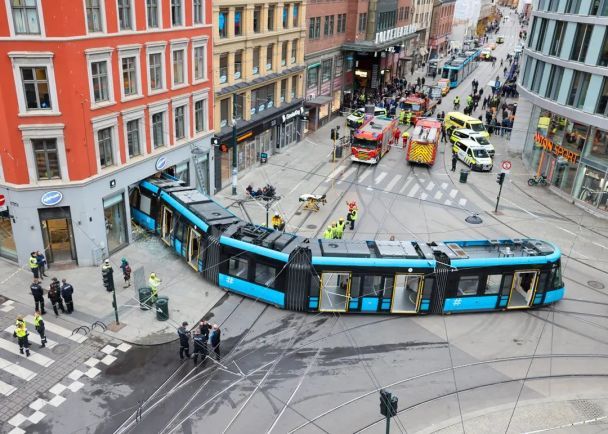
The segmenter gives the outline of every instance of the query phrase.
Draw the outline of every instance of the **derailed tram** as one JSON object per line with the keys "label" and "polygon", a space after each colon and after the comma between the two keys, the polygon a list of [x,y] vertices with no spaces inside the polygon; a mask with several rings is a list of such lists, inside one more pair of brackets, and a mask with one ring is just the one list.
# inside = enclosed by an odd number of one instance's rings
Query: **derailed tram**
{"label": "derailed tram", "polygon": [[527,309],[550,304],[563,298],[564,288],[561,276],[559,248],[551,243],[533,239],[508,239],[430,242],[404,241],[372,241],[312,239],[246,223],[208,197],[179,181],[167,179],[148,179],[131,191],[131,214],[136,223],[157,235],[205,279],[229,291],[261,301],[283,309],[306,312],[323,312],[405,314],[443,313]]}

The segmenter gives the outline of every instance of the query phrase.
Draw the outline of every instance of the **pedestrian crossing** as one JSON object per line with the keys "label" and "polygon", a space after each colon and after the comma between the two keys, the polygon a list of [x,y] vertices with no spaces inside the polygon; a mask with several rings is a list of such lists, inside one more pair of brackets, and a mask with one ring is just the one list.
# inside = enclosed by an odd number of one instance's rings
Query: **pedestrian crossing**
{"label": "pedestrian crossing", "polygon": [[356,176],[356,166],[335,169],[323,182],[339,185],[346,183],[355,183],[369,191],[375,190],[402,195],[409,198],[462,208],[466,207],[468,201],[453,184],[426,177],[418,177],[413,173],[409,175],[396,174],[385,171],[380,171],[374,166],[365,169]]}

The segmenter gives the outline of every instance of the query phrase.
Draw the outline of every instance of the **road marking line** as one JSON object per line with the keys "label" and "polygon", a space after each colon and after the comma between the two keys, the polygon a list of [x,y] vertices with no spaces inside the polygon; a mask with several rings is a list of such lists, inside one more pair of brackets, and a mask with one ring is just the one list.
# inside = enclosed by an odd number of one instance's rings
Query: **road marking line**
{"label": "road marking line", "polygon": [[422,200],[426,200],[428,197],[428,195],[426,193],[422,192],[420,196],[421,201]]}
{"label": "road marking line", "polygon": [[455,198],[458,193],[458,190],[456,189],[452,189],[449,194],[449,195],[452,199],[456,199]]}
{"label": "road marking line", "polygon": [[17,388],[1,381],[0,382],[0,394],[5,395],[3,396],[8,396],[18,389]]}
{"label": "road marking line", "polygon": [[435,187],[435,185],[432,181],[427,185],[426,190],[430,191],[431,190]]}
{"label": "road marking line", "polygon": [[[47,357],[41,354],[35,353],[32,351],[30,351],[30,357],[27,359],[44,367],[47,367],[54,363],[54,360]],[[0,348],[1,348],[13,353],[19,353],[19,345],[13,342],[0,338]]]}
{"label": "road marking line", "polygon": [[25,381],[29,381],[37,375],[28,369],[15,364],[8,361],[4,359],[0,358],[0,369],[13,375],[25,380]]}
{"label": "road marking line", "polygon": [[448,184],[449,183],[445,183],[445,182],[441,184],[441,188],[445,190],[446,188],[447,190]]}
{"label": "road marking line", "polygon": [[374,182],[377,184],[383,180],[387,175],[387,172],[382,172],[381,174],[377,176]]}
{"label": "road marking line", "polygon": [[394,177],[385,188],[386,191],[391,191],[396,184],[401,180],[402,176],[403,175],[398,175]]}
{"label": "road marking line", "polygon": [[331,179],[336,177],[335,176],[341,171],[345,168],[340,166],[337,168],[327,176],[324,182],[329,182],[333,180]]}
{"label": "road marking line", "polygon": [[444,194],[440,191],[439,191],[434,195],[434,199],[436,200],[440,200],[443,195]]}
{"label": "road marking line", "polygon": [[576,233],[573,232],[564,228],[558,226],[558,230],[559,229],[574,236],[576,236]]}
{"label": "road marking line", "polygon": [[359,183],[363,182],[363,180],[367,178],[372,172],[371,170],[366,170],[359,176],[358,181]]}
{"label": "road marking line", "polygon": [[591,243],[593,244],[604,249],[607,249],[608,251],[608,247],[605,246],[601,244],[594,242]]}
{"label": "road marking line", "polygon": [[450,200],[445,200],[444,203],[445,205],[450,206],[452,205],[452,201]]}
{"label": "road marking line", "polygon": [[409,177],[403,185],[399,192],[401,194],[409,185],[413,180],[413,178]]}
{"label": "road marking line", "polygon": [[460,206],[464,207],[466,205],[467,201],[466,199],[462,198],[458,202]]}
{"label": "road marking line", "polygon": [[[34,342],[39,345],[41,345],[41,340],[40,335],[36,333],[30,333],[28,337],[29,340]],[[58,343],[52,340],[47,338],[47,340],[46,347],[51,348],[55,347]],[[15,329],[15,325],[11,325],[4,330],[12,335]]]}
{"label": "road marking line", "polygon": [[337,182],[338,186],[340,184],[350,176],[355,170],[355,168],[353,167],[351,167],[343,173],[340,177],[340,178]]}
{"label": "road marking line", "polygon": [[[72,334],[72,331],[67,329],[63,327],[50,322],[45,319],[45,328],[53,333],[57,334],[63,337],[67,338],[76,342],[81,343],[87,339],[87,337],[79,334]],[[32,320],[34,319],[32,315],[28,315],[25,319],[27,322],[31,323],[35,322]]]}
{"label": "road marking line", "polygon": [[408,197],[414,197],[420,188],[421,187],[417,184],[415,184],[412,188],[407,194]]}

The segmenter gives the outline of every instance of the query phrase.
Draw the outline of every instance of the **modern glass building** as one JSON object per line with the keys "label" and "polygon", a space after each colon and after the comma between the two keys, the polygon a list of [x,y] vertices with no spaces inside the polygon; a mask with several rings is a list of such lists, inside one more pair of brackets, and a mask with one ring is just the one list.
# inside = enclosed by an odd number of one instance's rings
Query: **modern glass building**
{"label": "modern glass building", "polygon": [[535,0],[526,43],[519,85],[520,95],[532,103],[531,116],[523,150],[523,159],[530,169],[547,176],[550,181],[552,190],[595,212],[608,216],[608,0]]}

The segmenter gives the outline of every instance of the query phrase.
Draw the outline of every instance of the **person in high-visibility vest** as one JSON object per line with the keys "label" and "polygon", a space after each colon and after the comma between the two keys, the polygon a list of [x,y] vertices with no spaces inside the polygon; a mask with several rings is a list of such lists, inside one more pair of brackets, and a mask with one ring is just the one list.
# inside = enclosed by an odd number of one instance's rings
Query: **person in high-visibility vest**
{"label": "person in high-visibility vest", "polygon": [[410,132],[406,131],[402,134],[403,148],[406,148],[408,143],[409,137],[409,133]]}
{"label": "person in high-visibility vest", "polygon": [[347,219],[350,223],[350,229],[353,230],[354,230],[355,221],[356,221],[358,214],[358,212],[356,208],[354,208],[350,210],[347,216]]}
{"label": "person in high-visibility vest", "polygon": [[18,315],[16,319],[15,327],[18,327],[23,324],[25,327],[26,323],[25,320],[24,320],[22,315]]}
{"label": "person in high-visibility vest", "polygon": [[323,235],[323,238],[326,239],[333,239],[333,231],[332,226],[328,226],[326,230]]}
{"label": "person in high-visibility vest", "polygon": [[151,302],[154,303],[157,299],[159,286],[161,282],[160,278],[159,278],[154,272],[150,274],[149,281],[149,286],[151,289]]}
{"label": "person in high-visibility vest", "polygon": [[30,356],[28,336],[27,328],[24,323],[15,329],[13,336],[17,338],[18,340],[20,354],[24,354],[24,350],[27,357]]}
{"label": "person in high-visibility vest", "polygon": [[332,235],[332,239],[337,239],[338,237],[338,235],[337,222],[333,221],[331,225]]}
{"label": "person in high-visibility vest", "polygon": [[342,239],[346,223],[343,217],[340,217],[340,218],[336,226],[336,238],[338,239]]}
{"label": "person in high-visibility vest", "polygon": [[46,346],[47,340],[45,333],[45,326],[44,321],[41,315],[40,311],[37,310],[35,313],[34,320],[34,325],[36,330],[39,334],[41,339],[41,348],[44,348]]}
{"label": "person in high-visibility vest", "polygon": [[399,124],[403,125],[405,121],[405,110],[401,110],[399,114]]}
{"label": "person in high-visibility vest", "polygon": [[412,113],[411,111],[407,111],[406,116],[405,114],[406,119],[405,119],[407,127],[411,125]]}
{"label": "person in high-visibility vest", "polygon": [[285,225],[283,218],[280,216],[279,212],[275,212],[274,216],[272,218],[272,225],[275,230],[283,230]]}
{"label": "person in high-visibility vest", "polygon": [[31,252],[31,255],[29,259],[29,266],[31,271],[32,271],[34,278],[39,278],[39,268],[38,261],[36,256],[36,252]]}

